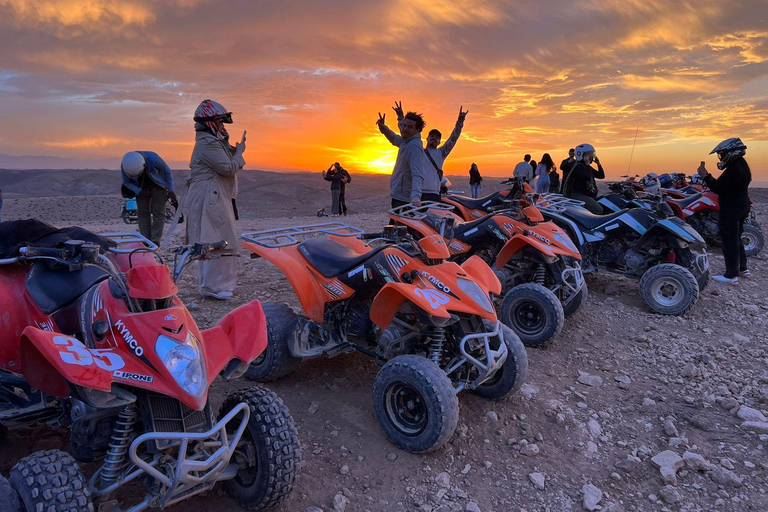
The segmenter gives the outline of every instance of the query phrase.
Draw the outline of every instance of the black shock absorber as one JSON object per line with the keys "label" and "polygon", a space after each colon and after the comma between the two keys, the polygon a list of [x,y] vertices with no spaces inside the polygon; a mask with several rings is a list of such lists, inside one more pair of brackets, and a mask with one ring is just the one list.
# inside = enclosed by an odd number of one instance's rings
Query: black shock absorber
{"label": "black shock absorber", "polygon": [[443,346],[446,340],[445,329],[441,327],[435,327],[431,335],[431,343],[428,352],[428,358],[438,365],[442,356]]}
{"label": "black shock absorber", "polygon": [[543,265],[539,264],[536,271],[535,278],[535,283],[540,285],[544,285],[545,277],[545,270]]}
{"label": "black shock absorber", "polygon": [[135,404],[129,404],[122,408],[118,414],[118,418],[114,427],[106,457],[101,470],[101,480],[102,488],[105,488],[115,482],[124,463],[129,446],[130,437],[134,429],[134,426],[138,416]]}

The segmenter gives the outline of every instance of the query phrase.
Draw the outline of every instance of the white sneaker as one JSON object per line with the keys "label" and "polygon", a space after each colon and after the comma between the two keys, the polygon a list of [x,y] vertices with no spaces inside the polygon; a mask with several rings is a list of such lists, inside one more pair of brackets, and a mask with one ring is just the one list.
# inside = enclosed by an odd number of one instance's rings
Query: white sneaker
{"label": "white sneaker", "polygon": [[738,284],[739,279],[736,277],[732,278],[728,278],[722,275],[716,275],[711,277],[715,281],[726,283],[734,284]]}
{"label": "white sneaker", "polygon": [[222,292],[214,293],[203,293],[203,296],[213,298],[220,300],[226,300],[230,299],[233,295],[233,292],[223,291]]}
{"label": "white sneaker", "polygon": [[748,278],[751,276],[751,272],[747,269],[747,270],[740,271],[740,276],[743,277]]}

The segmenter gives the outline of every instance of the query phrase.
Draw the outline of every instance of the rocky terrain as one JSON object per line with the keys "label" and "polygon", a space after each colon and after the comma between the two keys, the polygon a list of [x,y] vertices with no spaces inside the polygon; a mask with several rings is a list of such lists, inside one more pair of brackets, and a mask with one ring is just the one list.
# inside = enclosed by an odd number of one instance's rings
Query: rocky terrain
{"label": "rocky terrain", "polygon": [[[361,355],[305,361],[295,373],[269,386],[282,397],[296,420],[306,460],[297,489],[279,512],[417,511],[422,512],[583,511],[768,511],[768,306],[766,289],[768,264],[763,254],[750,260],[752,277],[735,286],[713,283],[701,294],[698,304],[684,317],[666,317],[650,313],[640,298],[636,282],[608,274],[592,274],[587,278],[590,294],[585,308],[569,320],[559,338],[547,350],[529,350],[529,378],[521,393],[504,402],[490,402],[470,394],[460,395],[461,414],[458,432],[442,450],[426,455],[412,455],[390,445],[373,416],[370,395],[377,364]],[[240,231],[319,222],[313,214],[329,200],[326,184],[301,177],[299,189],[289,188],[290,176],[249,177],[241,188]],[[120,198],[104,189],[80,193],[63,185],[56,197],[29,197],[3,185],[6,196],[3,219],[35,216],[59,226],[76,222],[97,231],[136,229],[118,222]],[[206,328],[231,309],[250,300],[285,301],[298,310],[298,304],[288,282],[271,265],[240,250],[239,283],[234,299],[223,303],[198,296],[194,268],[180,282],[181,295],[201,326]],[[386,182],[382,177],[356,177],[348,192],[351,215],[344,221],[370,231],[379,230],[384,221]],[[0,471],[5,475],[17,459],[35,450],[67,446],[67,430],[38,427],[30,431],[12,431],[0,445]],[[205,512],[240,509],[222,488],[179,506]],[[215,381],[210,398],[215,409],[230,391],[252,383]],[[753,195],[757,210],[765,214],[768,198],[762,189]],[[722,256],[716,251],[711,258],[714,273],[723,272]],[[173,237],[181,244],[183,226]]]}

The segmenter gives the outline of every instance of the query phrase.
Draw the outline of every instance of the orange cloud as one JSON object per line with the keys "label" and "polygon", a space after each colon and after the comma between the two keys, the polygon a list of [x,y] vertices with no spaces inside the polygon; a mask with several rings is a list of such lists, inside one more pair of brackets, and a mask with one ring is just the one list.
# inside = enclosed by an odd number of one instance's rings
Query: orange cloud
{"label": "orange cloud", "polygon": [[128,141],[112,137],[105,137],[100,137],[67,141],[53,142],[49,142],[43,143],[47,146],[65,149],[86,149],[101,148],[109,146],[114,146],[120,144],[124,144]]}

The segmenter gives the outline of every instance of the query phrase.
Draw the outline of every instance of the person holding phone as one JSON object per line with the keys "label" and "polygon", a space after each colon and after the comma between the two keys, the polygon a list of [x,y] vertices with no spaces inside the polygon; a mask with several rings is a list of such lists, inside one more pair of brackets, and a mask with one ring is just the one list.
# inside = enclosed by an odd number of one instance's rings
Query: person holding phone
{"label": "person holding phone", "polygon": [[244,131],[241,140],[232,147],[229,142],[229,135],[224,125],[233,123],[232,114],[217,102],[208,99],[203,101],[196,110],[194,115],[196,139],[190,162],[191,176],[188,182],[189,189],[184,201],[187,217],[186,243],[209,243],[223,240],[228,243],[222,258],[199,261],[199,291],[204,296],[219,299],[231,298],[236,285],[236,258],[238,242],[238,234],[235,224],[236,214],[234,201],[238,191],[237,174],[245,165],[243,154],[246,148],[246,132]]}

